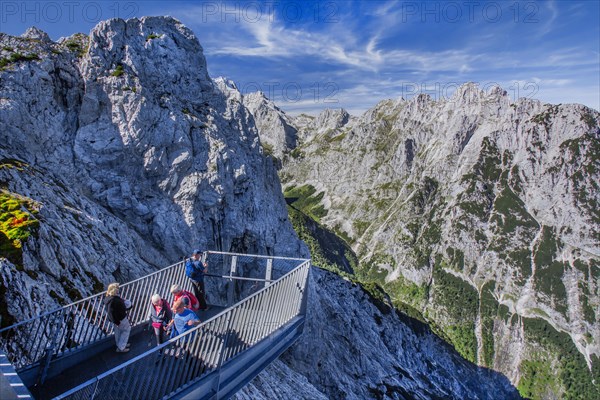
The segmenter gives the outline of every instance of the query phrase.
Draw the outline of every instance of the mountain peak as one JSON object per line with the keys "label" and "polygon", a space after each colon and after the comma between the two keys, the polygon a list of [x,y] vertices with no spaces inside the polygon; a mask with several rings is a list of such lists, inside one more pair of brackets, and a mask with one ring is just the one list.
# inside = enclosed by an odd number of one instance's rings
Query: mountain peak
{"label": "mountain peak", "polygon": [[[125,20],[116,18],[100,22],[90,31],[88,55],[83,61],[83,72],[87,75],[113,81],[118,86],[143,89],[153,93],[164,102],[171,98],[186,103],[201,103],[213,90],[213,84],[208,74],[203,49],[194,33],[173,17],[143,17]],[[189,108],[189,105],[182,104],[179,109]]]}
{"label": "mountain peak", "polygon": [[345,109],[341,108],[335,109],[325,108],[317,117],[314,123],[318,129],[335,129],[340,128],[348,123],[351,117],[349,113]]}
{"label": "mountain peak", "polygon": [[265,146],[268,152],[278,158],[282,158],[284,154],[296,147],[297,143],[297,130],[294,126],[289,116],[261,91],[257,91],[249,94],[243,95],[243,103],[254,117],[256,125],[261,133],[260,136],[261,143]]}
{"label": "mountain peak", "polygon": [[499,100],[507,96],[507,92],[503,88],[498,85],[494,85],[485,90],[487,88],[481,88],[477,83],[471,82],[467,82],[459,87],[450,98],[450,101],[464,104],[468,104],[480,102],[484,100],[496,99]]}
{"label": "mountain peak", "polygon": [[221,77],[218,77],[213,80],[215,84],[222,86],[223,88],[227,88],[229,90],[238,91],[239,93],[239,90],[235,82],[229,78],[223,77],[219,76]]}
{"label": "mountain peak", "polygon": [[[391,296],[428,315],[467,359],[503,372],[522,388],[537,380],[536,370],[520,373],[531,361],[531,354],[542,354],[555,377],[568,362],[577,373],[572,377],[560,377],[551,392],[559,397],[597,398],[598,388],[589,371],[597,368],[599,349],[597,306],[600,297],[595,280],[599,273],[598,222],[598,139],[600,114],[581,105],[552,105],[525,98],[512,102],[506,91],[497,86],[482,88],[471,82],[458,87],[451,98],[437,101],[424,93],[405,101],[383,100],[341,130],[328,132],[326,122],[336,121],[330,109],[299,131],[301,150],[285,162],[281,172],[288,188],[313,188],[305,198],[320,206],[319,224],[346,236],[360,262],[357,271],[385,288]],[[536,391],[522,391],[529,398]]]}
{"label": "mountain peak", "polygon": [[244,95],[245,101],[245,102],[252,103],[270,104],[273,107],[279,109],[262,91],[258,91],[250,93]]}
{"label": "mountain peak", "polygon": [[34,26],[28,28],[26,32],[22,35],[21,36],[22,38],[39,40],[43,42],[53,42],[50,38],[47,33]]}

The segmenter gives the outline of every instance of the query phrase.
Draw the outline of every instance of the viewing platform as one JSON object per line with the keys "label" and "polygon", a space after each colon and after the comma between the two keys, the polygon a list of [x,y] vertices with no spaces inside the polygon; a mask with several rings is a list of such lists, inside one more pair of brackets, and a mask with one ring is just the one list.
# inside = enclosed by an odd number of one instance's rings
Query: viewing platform
{"label": "viewing platform", "polygon": [[175,282],[191,292],[191,281],[186,277],[184,262],[180,262],[138,279],[121,285],[119,296],[133,302],[129,317],[132,327],[130,338],[131,347],[129,353],[116,353],[112,322],[108,321],[102,301],[106,292],[98,294],[0,330],[0,393],[2,400],[15,399],[223,399],[231,396],[256,376],[271,362],[294,343],[302,333],[306,314],[307,288],[310,260],[219,252],[205,252],[210,273],[204,277],[210,310],[197,312],[202,324],[158,346],[149,323],[151,296],[156,292],[170,301],[169,288]]}

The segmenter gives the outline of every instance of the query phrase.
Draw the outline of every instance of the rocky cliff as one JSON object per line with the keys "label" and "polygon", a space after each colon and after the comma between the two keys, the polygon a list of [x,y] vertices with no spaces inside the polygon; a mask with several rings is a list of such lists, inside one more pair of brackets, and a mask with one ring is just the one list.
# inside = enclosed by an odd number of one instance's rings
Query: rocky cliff
{"label": "rocky cliff", "polygon": [[242,104],[234,101],[208,76],[201,46],[191,31],[172,18],[147,18],[124,21],[115,19],[100,23],[88,36],[78,34],[55,43],[39,30],[31,29],[21,38],[0,34],[0,177],[3,205],[2,258],[2,298],[11,299],[4,323],[23,316],[17,305],[25,301],[27,315],[47,309],[54,304],[76,299],[102,289],[111,280],[125,281],[175,261],[195,247],[287,255],[308,254],[290,225],[275,168],[264,156],[252,116]]}
{"label": "rocky cliff", "polygon": [[362,281],[374,281],[383,286],[399,307],[415,310],[467,359],[505,373],[523,394],[537,398],[590,398],[599,396],[600,368],[600,280],[600,113],[581,105],[551,105],[528,99],[513,101],[499,87],[483,93],[475,84],[465,84],[449,99],[435,101],[424,95],[408,100],[384,100],[358,118],[349,118],[343,110],[327,110],[317,117],[299,116],[295,122],[300,143],[285,156],[280,173],[287,193],[306,214],[347,240],[360,260],[357,273]]}

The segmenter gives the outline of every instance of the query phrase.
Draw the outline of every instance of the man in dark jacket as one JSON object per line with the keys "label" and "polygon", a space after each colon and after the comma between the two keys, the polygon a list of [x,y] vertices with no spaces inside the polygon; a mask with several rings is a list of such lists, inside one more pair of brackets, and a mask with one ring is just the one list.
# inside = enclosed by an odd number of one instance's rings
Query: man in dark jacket
{"label": "man in dark jacket", "polygon": [[103,301],[105,305],[108,319],[114,324],[115,341],[117,347],[116,352],[121,353],[125,353],[129,351],[129,345],[128,341],[131,328],[130,322],[127,317],[127,310],[131,307],[127,307],[124,300],[118,296],[119,288],[119,283],[111,283],[108,287],[105,299]]}
{"label": "man in dark jacket", "polygon": [[200,304],[200,310],[208,310],[209,308],[207,305],[205,295],[204,275],[208,270],[207,262],[203,262],[200,258],[202,254],[200,250],[194,250],[192,257],[186,261],[186,274],[191,280],[193,285],[194,293]]}

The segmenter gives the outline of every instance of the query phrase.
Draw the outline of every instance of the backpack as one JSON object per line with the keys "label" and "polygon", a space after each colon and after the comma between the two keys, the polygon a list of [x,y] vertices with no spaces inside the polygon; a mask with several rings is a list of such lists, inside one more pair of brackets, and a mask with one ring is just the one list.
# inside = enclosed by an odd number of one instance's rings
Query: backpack
{"label": "backpack", "polygon": [[195,310],[199,310],[200,306],[200,304],[196,296],[190,292],[184,290],[183,293],[182,297],[188,297],[191,303],[190,305],[190,309]]}

